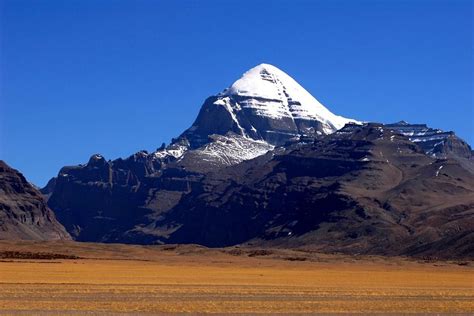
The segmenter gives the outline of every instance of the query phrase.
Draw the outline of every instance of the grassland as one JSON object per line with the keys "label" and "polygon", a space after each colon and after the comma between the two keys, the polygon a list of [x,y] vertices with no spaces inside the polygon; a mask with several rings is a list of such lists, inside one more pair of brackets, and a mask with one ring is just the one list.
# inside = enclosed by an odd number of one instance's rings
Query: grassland
{"label": "grassland", "polygon": [[[175,312],[210,313],[331,313],[335,312],[350,313],[372,312],[377,313],[474,313],[474,269],[471,262],[422,262],[400,258],[359,257],[313,254],[291,251],[276,250],[220,249],[212,250],[194,246],[164,247],[150,247],[69,243],[25,243],[0,242],[0,252],[13,251],[30,254],[30,259],[5,258],[0,261],[0,314],[96,314],[137,313],[150,314]],[[47,259],[46,253],[53,253],[81,257],[74,259]],[[38,260],[32,254],[42,252]]]}

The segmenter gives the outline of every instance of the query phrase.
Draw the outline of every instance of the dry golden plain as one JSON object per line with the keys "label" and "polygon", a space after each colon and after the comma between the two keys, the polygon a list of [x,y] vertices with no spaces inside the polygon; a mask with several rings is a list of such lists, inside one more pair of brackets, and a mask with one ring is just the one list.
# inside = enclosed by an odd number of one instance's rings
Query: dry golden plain
{"label": "dry golden plain", "polygon": [[63,314],[88,315],[183,313],[290,314],[318,313],[474,313],[474,269],[471,262],[461,262],[418,261],[401,258],[357,257],[318,254],[283,250],[259,250],[243,248],[219,249],[208,249],[196,246],[138,246],[48,242],[0,242],[0,253],[7,251],[46,253],[57,253],[78,256],[82,259],[21,259],[3,258],[0,263],[0,315]]}

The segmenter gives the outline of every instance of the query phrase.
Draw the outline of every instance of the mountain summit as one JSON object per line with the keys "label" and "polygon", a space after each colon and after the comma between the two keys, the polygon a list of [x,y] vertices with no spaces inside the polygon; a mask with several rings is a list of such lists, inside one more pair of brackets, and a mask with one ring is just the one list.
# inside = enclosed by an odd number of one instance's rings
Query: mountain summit
{"label": "mountain summit", "polygon": [[[254,109],[258,115],[276,118],[290,117],[296,120],[316,120],[322,122],[325,127],[326,135],[336,130],[341,128],[347,123],[353,120],[334,115],[291,77],[273,65],[265,64],[261,64],[246,72],[244,75],[221,94],[222,96],[237,97],[235,96],[247,97],[249,101],[246,106]],[[271,102],[251,102],[260,99],[264,99]]]}
{"label": "mountain summit", "polygon": [[261,64],[244,73],[242,77],[222,92],[207,99],[194,123],[182,136],[187,139],[194,148],[201,146],[207,142],[208,135],[215,134],[223,135],[229,132],[256,140],[262,140],[274,145],[281,145],[290,139],[305,136],[312,136],[329,134],[341,128],[347,123],[356,121],[333,114],[292,78],[276,67],[268,64]]}

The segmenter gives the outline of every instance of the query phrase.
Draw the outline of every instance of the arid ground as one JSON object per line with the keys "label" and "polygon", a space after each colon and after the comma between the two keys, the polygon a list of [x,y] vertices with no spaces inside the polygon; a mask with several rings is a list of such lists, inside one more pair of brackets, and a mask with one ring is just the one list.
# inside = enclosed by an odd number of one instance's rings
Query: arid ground
{"label": "arid ground", "polygon": [[300,251],[268,250],[243,248],[209,249],[196,246],[138,246],[48,242],[0,242],[0,315],[43,314],[94,314],[105,315],[121,313],[136,314],[150,314],[176,312],[213,313],[329,313],[335,312],[352,313],[370,312],[381,313],[474,313],[474,267],[471,261],[457,262],[399,258],[354,257],[308,253]]}

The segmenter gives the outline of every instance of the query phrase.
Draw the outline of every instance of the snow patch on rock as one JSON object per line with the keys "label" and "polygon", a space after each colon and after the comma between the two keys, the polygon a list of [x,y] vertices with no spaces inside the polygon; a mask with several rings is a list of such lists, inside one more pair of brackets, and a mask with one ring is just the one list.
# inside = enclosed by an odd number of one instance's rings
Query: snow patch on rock
{"label": "snow patch on rock", "polygon": [[239,135],[232,134],[227,136],[219,135],[212,135],[213,141],[194,151],[194,153],[200,156],[202,160],[214,162],[224,165],[234,165],[243,161],[252,159],[262,155],[275,148],[271,145],[264,141],[250,139]]}

